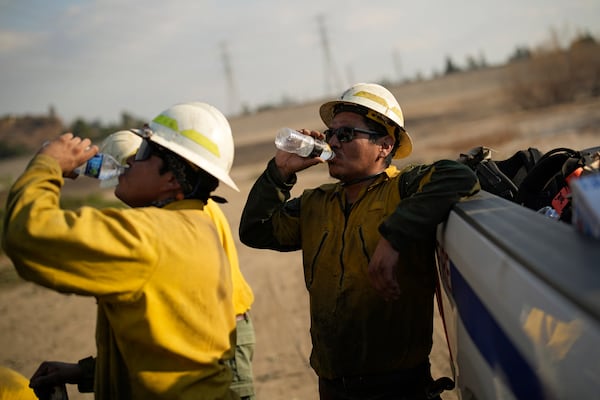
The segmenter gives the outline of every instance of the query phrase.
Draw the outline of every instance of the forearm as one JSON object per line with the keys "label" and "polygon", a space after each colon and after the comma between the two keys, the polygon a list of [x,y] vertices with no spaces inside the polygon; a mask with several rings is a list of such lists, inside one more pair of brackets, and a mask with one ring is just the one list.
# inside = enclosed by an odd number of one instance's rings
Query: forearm
{"label": "forearm", "polygon": [[[142,217],[137,214],[135,218],[108,210],[104,213],[94,208],[82,207],[76,210],[62,210],[59,204],[60,192],[63,182],[62,173],[58,164],[51,157],[40,155],[34,158],[26,170],[16,181],[9,192],[3,226],[2,246],[22,278],[60,292],[96,296],[117,293],[122,294],[135,292],[144,282],[156,257],[155,232],[152,224],[142,222]],[[130,261],[127,268],[119,268],[110,262],[116,259]],[[152,217],[146,216],[149,222]],[[147,244],[142,248],[141,243]]]}
{"label": "forearm", "polygon": [[61,170],[55,160],[47,156],[39,155],[32,159],[24,172],[13,184],[8,194],[3,225],[2,247],[6,253],[16,265],[31,257],[43,257],[45,252],[36,251],[32,253],[31,245],[35,245],[31,237],[41,230],[39,220],[53,214],[58,209],[60,192],[61,188],[64,183]]}
{"label": "forearm", "polygon": [[445,220],[452,206],[462,198],[474,194],[480,189],[476,176],[469,168],[453,161],[444,160],[433,164],[427,168],[418,168],[407,173],[408,175],[401,184],[407,188],[403,198],[393,214],[388,217],[379,227],[380,233],[397,249],[401,248],[407,240],[427,238],[434,234],[438,224]]}
{"label": "forearm", "polygon": [[239,230],[240,240],[248,246],[256,248],[264,248],[280,250],[286,250],[285,246],[282,246],[274,236],[273,217],[275,213],[281,212],[285,203],[290,197],[290,191],[296,181],[296,177],[294,174],[286,183],[277,170],[273,159],[268,165],[266,170],[258,179],[253,186],[248,196],[246,204],[242,213]]}

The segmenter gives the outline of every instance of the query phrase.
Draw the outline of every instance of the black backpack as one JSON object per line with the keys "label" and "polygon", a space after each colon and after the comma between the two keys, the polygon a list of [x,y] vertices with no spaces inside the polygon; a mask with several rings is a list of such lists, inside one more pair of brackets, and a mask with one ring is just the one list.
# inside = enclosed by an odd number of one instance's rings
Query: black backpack
{"label": "black backpack", "polygon": [[534,210],[538,210],[550,205],[557,213],[562,221],[571,223],[572,213],[571,191],[569,187],[569,182],[583,175],[599,172],[600,152],[600,146],[577,151],[567,148],[556,148],[544,154],[520,184],[517,200],[519,204]]}
{"label": "black backpack", "polygon": [[567,148],[556,148],[542,155],[538,149],[534,148],[519,151],[509,158],[501,161],[494,161],[491,157],[491,150],[483,146],[472,148],[467,154],[461,154],[459,161],[469,166],[477,174],[482,189],[511,201],[515,202],[533,210],[538,211],[546,207],[551,207],[560,220],[571,223],[572,210],[569,181],[585,174],[599,172],[600,154],[600,146],[578,151]]}
{"label": "black backpack", "polygon": [[542,156],[542,154],[537,148],[530,148],[518,151],[511,157],[501,161],[492,160],[492,150],[484,146],[479,146],[472,149],[465,154],[460,155],[459,161],[469,166],[477,174],[482,189],[511,201],[516,202],[518,197],[519,187],[521,183]]}

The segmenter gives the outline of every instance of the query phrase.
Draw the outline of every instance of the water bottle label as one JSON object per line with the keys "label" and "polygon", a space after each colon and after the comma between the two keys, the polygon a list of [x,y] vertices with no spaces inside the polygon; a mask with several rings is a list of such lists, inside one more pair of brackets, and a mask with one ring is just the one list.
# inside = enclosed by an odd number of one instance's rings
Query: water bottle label
{"label": "water bottle label", "polygon": [[100,174],[101,168],[102,167],[103,155],[101,154],[97,154],[89,160],[86,164],[86,166],[84,174],[87,176],[94,178],[98,178]]}
{"label": "water bottle label", "polygon": [[314,147],[312,153],[311,151],[310,157],[320,157],[325,160],[329,160],[333,158],[335,154],[333,152],[330,147],[326,142],[316,141],[315,142]]}

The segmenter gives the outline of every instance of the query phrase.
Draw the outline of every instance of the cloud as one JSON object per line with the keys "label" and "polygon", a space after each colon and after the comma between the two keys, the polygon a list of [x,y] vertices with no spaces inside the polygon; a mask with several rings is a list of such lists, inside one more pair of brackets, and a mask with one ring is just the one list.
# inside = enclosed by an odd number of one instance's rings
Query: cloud
{"label": "cloud", "polygon": [[43,41],[43,35],[31,32],[25,32],[25,33],[14,31],[0,30],[0,55],[7,53],[11,53],[30,48],[35,46]]}
{"label": "cloud", "polygon": [[[504,61],[516,45],[531,45],[558,18],[594,26],[600,14],[597,0],[532,0],[525,6],[515,0],[506,2],[457,0],[450,6],[444,1],[425,0],[411,3],[386,0],[331,2],[310,0],[294,3],[269,0],[244,1],[192,0],[143,0],[47,1],[32,0],[3,6],[0,16],[0,60],[2,64],[0,110],[7,112],[46,110],[51,103],[68,121],[76,115],[113,120],[125,109],[143,117],[151,117],[171,103],[192,99],[207,101],[229,113],[230,82],[225,70],[224,58],[228,56],[238,101],[251,107],[278,103],[284,96],[298,100],[311,100],[326,94],[327,66],[318,17],[322,16],[331,58],[343,84],[393,77],[412,78],[418,73],[427,77],[433,68],[442,69],[446,54],[460,64],[466,55],[484,54],[489,61]],[[588,19],[579,16],[583,8]],[[536,18],[535,9],[544,11]]]}

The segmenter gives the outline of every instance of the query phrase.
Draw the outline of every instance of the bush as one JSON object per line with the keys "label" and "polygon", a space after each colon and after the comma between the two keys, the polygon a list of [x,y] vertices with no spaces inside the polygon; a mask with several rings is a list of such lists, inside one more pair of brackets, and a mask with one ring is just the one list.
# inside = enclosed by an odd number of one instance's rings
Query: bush
{"label": "bush", "polygon": [[558,49],[541,52],[529,59],[514,63],[510,69],[509,82],[507,86],[508,93],[519,106],[526,109],[547,106],[555,104],[573,101],[578,98],[596,96],[600,95],[600,46],[590,36],[577,39],[566,51]]}
{"label": "bush", "polygon": [[13,144],[0,142],[0,159],[6,159],[30,154],[31,152],[30,148],[23,144]]}

